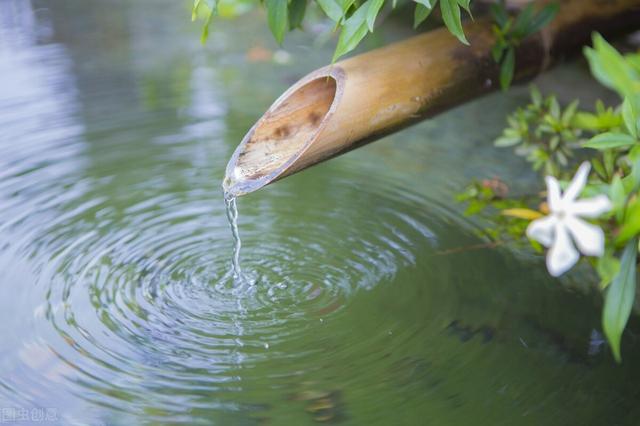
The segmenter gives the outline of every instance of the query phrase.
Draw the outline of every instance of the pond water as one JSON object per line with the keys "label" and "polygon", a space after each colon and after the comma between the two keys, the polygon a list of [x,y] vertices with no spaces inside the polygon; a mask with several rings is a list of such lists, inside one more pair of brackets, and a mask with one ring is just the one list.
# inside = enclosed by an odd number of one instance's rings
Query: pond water
{"label": "pond water", "polygon": [[[459,425],[635,425],[639,416],[640,328],[634,319],[624,341],[622,366],[615,365],[606,348],[598,344],[600,298],[580,271],[561,282],[548,278],[540,258],[488,246],[474,234],[478,225],[464,217],[452,197],[470,178],[500,176],[522,187],[534,182],[509,152],[492,149],[491,141],[501,130],[506,112],[527,99],[523,89],[486,98],[239,199],[242,269],[256,285],[234,286],[231,271],[233,243],[220,186],[226,162],[248,128],[291,82],[330,59],[331,44],[318,45],[316,35],[295,34],[275,56],[284,65],[268,60],[275,48],[259,13],[214,25],[209,45],[201,47],[186,3],[164,0],[98,2],[6,0],[0,3],[0,404],[2,421],[39,422],[74,425],[187,424],[300,425],[308,424]],[[540,82],[574,96],[589,85],[583,67],[563,67]],[[405,34],[393,28],[372,42],[385,42]]]}

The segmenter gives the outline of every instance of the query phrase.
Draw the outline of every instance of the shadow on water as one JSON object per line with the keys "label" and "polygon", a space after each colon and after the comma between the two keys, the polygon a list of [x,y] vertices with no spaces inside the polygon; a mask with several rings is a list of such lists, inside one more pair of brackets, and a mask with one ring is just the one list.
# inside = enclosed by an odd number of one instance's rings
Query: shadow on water
{"label": "shadow on water", "polygon": [[[295,63],[283,69],[272,63],[246,64],[244,51],[267,40],[263,22],[255,16],[215,26],[211,44],[203,50],[180,2],[142,2],[91,3],[67,0],[50,4],[15,1],[0,3],[0,289],[0,320],[4,324],[0,352],[0,407],[18,409],[51,408],[59,424],[315,424],[514,424],[636,424],[638,391],[638,324],[634,322],[625,341],[624,365],[616,366],[598,340],[599,299],[588,292],[568,291],[545,274],[540,261],[500,248],[484,246],[449,200],[453,189],[471,176],[501,172],[504,178],[530,183],[520,168],[492,150],[489,141],[501,129],[503,113],[522,100],[522,93],[485,99],[239,200],[243,268],[257,284],[234,288],[229,277],[232,243],[219,186],[227,159],[244,132],[290,79],[329,57],[329,45],[318,53],[305,51],[312,37],[295,34],[291,46]],[[473,135],[456,124],[461,116],[476,120]]]}

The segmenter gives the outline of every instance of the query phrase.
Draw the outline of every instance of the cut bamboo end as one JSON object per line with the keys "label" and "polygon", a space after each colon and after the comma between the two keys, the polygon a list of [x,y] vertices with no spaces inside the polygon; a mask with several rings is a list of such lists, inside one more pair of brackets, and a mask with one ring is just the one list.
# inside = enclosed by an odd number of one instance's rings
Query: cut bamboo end
{"label": "cut bamboo end", "polygon": [[256,190],[281,177],[288,169],[318,137],[327,122],[335,111],[336,102],[341,86],[341,74],[339,69],[330,67],[311,74],[287,90],[269,109],[247,134],[237,148],[228,164],[223,188],[229,196],[239,196]]}

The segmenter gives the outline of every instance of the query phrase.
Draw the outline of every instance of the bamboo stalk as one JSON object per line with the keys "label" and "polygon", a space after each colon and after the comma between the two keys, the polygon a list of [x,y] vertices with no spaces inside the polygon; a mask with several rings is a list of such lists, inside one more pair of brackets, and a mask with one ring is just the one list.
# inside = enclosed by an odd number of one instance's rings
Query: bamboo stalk
{"label": "bamboo stalk", "polygon": [[[238,196],[254,191],[274,181],[346,152],[419,121],[496,89],[498,85],[499,70],[490,54],[494,41],[490,20],[480,19],[463,26],[471,46],[462,45],[445,29],[439,29],[323,67],[309,74],[285,91],[249,131],[235,151],[228,164],[223,186],[229,195]],[[542,33],[529,38],[519,46],[516,53],[517,65],[514,82],[526,81],[543,71],[562,56],[579,48],[588,41],[592,31],[598,31],[606,35],[627,32],[640,26],[640,0],[564,0],[554,21]],[[537,0],[540,6],[549,1]]]}

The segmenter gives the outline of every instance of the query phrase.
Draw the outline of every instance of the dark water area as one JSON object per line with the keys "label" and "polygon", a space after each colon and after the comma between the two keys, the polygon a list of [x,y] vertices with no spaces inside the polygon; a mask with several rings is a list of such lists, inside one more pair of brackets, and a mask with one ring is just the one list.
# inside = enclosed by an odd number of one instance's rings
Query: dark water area
{"label": "dark water area", "polygon": [[[635,320],[624,339],[623,364],[616,366],[606,348],[598,344],[600,299],[587,274],[576,273],[562,282],[549,278],[540,258],[499,247],[488,247],[475,233],[477,224],[464,217],[452,197],[470,178],[499,176],[523,188],[536,182],[519,160],[490,146],[509,110],[527,100],[524,90],[488,97],[239,199],[242,271],[253,285],[234,285],[231,267],[233,243],[220,186],[227,160],[248,128],[291,82],[330,59],[332,43],[317,46],[314,34],[294,34],[271,62],[254,53],[277,51],[260,13],[213,25],[209,45],[200,46],[197,25],[190,24],[189,4],[162,0],[97,2],[0,0],[0,421],[70,425],[193,424],[247,425],[362,424],[399,425],[637,425],[639,416],[640,330]],[[574,87],[573,97],[589,86],[586,71],[574,65],[562,67],[541,81],[542,87]],[[391,29],[380,42],[397,37]]]}

